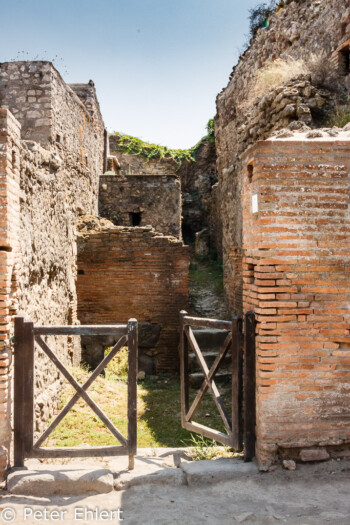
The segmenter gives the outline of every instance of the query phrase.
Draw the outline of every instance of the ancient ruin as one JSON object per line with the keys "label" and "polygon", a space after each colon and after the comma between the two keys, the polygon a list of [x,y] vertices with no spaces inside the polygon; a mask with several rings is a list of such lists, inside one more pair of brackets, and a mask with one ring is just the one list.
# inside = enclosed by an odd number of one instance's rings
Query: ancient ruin
{"label": "ancient ruin", "polygon": [[[42,325],[126,323],[131,316],[140,322],[139,369],[147,373],[178,373],[179,312],[189,308],[189,283],[190,243],[202,257],[214,252],[223,257],[225,294],[231,316],[254,311],[256,319],[256,457],[262,471],[282,457],[305,461],[350,455],[349,394],[350,389],[349,184],[350,124],[343,127],[332,120],[343,106],[349,107],[350,8],[341,0],[284,1],[270,16],[268,28],[259,28],[231,74],[227,87],[218,95],[214,138],[208,135],[195,147],[192,160],[159,155],[151,158],[132,151],[132,139],[106,132],[93,83],[67,85],[51,62],[8,62],[0,64],[1,295],[0,360],[0,475],[4,474],[11,462],[13,318],[19,313]],[[36,365],[35,431],[40,432],[53,414],[63,378],[41,353]],[[50,345],[65,364],[79,364],[81,359],[94,368],[102,359],[105,347],[116,341],[112,337],[82,338],[81,343],[68,336],[64,345],[53,338]],[[286,77],[257,92],[258,76],[270,62],[297,68]]]}

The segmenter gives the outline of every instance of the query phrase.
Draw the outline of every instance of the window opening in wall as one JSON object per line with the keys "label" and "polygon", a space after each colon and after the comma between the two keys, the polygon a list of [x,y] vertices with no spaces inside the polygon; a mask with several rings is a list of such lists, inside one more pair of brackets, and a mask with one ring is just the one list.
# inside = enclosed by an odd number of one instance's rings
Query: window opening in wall
{"label": "window opening in wall", "polygon": [[344,48],[339,52],[339,62],[342,72],[347,76],[350,72],[350,46],[348,46]]}
{"label": "window opening in wall", "polygon": [[133,226],[139,226],[141,223],[141,212],[131,212],[129,213],[130,225]]}
{"label": "window opening in wall", "polygon": [[84,275],[85,274],[84,270],[78,270],[78,275]]}
{"label": "window opening in wall", "polygon": [[15,151],[12,151],[12,168],[14,169],[16,166],[16,155]]}
{"label": "window opening in wall", "polygon": [[252,164],[248,164],[247,169],[248,178],[249,182],[251,182],[253,177],[253,173],[254,169]]}

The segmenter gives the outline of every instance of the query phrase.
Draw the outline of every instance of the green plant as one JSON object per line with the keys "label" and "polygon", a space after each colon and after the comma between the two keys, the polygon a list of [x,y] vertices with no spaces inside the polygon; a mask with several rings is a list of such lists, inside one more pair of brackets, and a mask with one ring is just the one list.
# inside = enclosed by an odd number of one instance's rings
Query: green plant
{"label": "green plant", "polygon": [[263,3],[259,4],[254,8],[249,9],[249,28],[251,36],[254,37],[256,34],[259,28],[265,28],[269,27],[269,19],[270,15],[274,12],[277,6],[275,0],[273,0],[268,3]]}
{"label": "green plant", "polygon": [[214,118],[213,118],[209,120],[206,126],[207,134],[205,138],[207,138],[212,144],[215,140],[215,125]]}
{"label": "green plant", "polygon": [[[126,381],[128,377],[128,347],[123,347],[109,363],[105,369],[107,378],[112,379],[116,379]],[[105,351],[105,356],[109,354],[113,347],[108,347]]]}
{"label": "green plant", "polygon": [[330,118],[327,124],[327,127],[331,127],[335,126],[341,128],[342,128],[349,123],[350,123],[350,100],[349,100],[343,105],[336,105],[335,111],[334,115]]}
{"label": "green plant", "polygon": [[178,170],[184,161],[187,162],[195,162],[196,158],[196,154],[206,139],[213,143],[215,139],[214,123],[214,119],[210,119],[206,126],[207,133],[194,147],[187,149],[174,149],[156,144],[149,143],[133,136],[116,132],[115,133],[119,138],[116,150],[134,155],[139,155],[147,158],[147,162],[155,158],[171,160],[177,163]]}
{"label": "green plant", "polygon": [[193,435],[192,433],[190,439],[188,443],[184,442],[184,445],[189,446],[187,454],[191,459],[195,461],[204,460],[208,460],[219,457],[228,456],[233,456],[229,449],[230,448],[218,445],[218,443],[213,440],[208,439],[200,435]]}

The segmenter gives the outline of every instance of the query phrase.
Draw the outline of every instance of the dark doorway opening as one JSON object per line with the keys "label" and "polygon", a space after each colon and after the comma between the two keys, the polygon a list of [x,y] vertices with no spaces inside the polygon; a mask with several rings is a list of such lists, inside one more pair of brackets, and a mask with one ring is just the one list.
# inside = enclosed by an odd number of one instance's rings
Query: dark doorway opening
{"label": "dark doorway opening", "polygon": [[347,76],[350,72],[350,46],[346,47],[340,51],[340,59],[339,61],[342,72]]}
{"label": "dark doorway opening", "polygon": [[129,213],[130,225],[133,226],[139,226],[141,223],[141,212],[131,212]]}

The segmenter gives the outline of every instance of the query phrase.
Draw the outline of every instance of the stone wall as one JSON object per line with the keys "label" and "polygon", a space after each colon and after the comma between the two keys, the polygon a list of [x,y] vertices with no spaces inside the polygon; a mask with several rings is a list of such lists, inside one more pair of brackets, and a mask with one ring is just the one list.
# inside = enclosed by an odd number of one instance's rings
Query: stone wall
{"label": "stone wall", "polygon": [[349,454],[350,438],[350,346],[349,225],[350,126],[346,132],[338,130],[299,132],[287,138],[277,138],[259,142],[245,153],[243,175],[243,256],[244,310],[254,310],[257,316],[257,455],[261,467],[266,468],[278,457],[293,457],[298,460],[321,459]]}
{"label": "stone wall", "polygon": [[[98,178],[102,171],[103,153],[103,123],[97,111],[93,117],[80,100],[64,82],[50,63],[2,63],[0,73],[0,92],[2,96],[2,103],[17,115],[20,121],[15,120],[8,109],[1,109],[1,166],[3,190],[1,194],[0,208],[7,218],[2,223],[2,237],[10,239],[10,245],[2,244],[4,279],[1,286],[4,306],[1,312],[1,336],[4,343],[3,353],[10,353],[9,341],[13,331],[13,314],[23,315],[39,324],[73,324],[77,322],[75,224],[82,213],[92,214],[97,212]],[[61,378],[57,371],[37,349],[35,386],[36,390],[36,432],[41,431],[48,418],[52,415]],[[50,346],[64,362],[76,364],[80,361],[80,346],[78,341],[71,338],[59,339],[50,338]],[[0,366],[5,385],[10,379],[5,358]],[[4,464],[0,465],[1,473],[8,459],[10,435],[7,434],[4,456]],[[0,422],[8,429],[9,407]],[[21,124],[27,138],[40,140],[41,144],[30,140],[21,140]],[[34,115],[35,111],[41,112],[39,117]]]}
{"label": "stone wall", "polygon": [[89,231],[83,224],[78,239],[78,278],[77,282],[78,304],[78,317],[82,324],[87,323],[102,324],[127,322],[129,318],[134,317],[141,323],[147,323],[150,328],[158,328],[158,335],[151,348],[144,348],[142,353],[141,368],[146,364],[147,356],[155,361],[156,372],[172,372],[178,369],[179,311],[188,306],[188,279],[189,257],[188,248],[178,239],[161,235],[150,227],[127,228],[110,225],[99,231]]}
{"label": "stone wall", "polygon": [[209,249],[215,250],[220,247],[221,231],[221,225],[219,220],[212,222],[214,206],[219,207],[220,203],[217,202],[212,192],[213,185],[217,183],[215,143],[207,139],[200,146],[195,155],[195,162],[183,162],[177,173],[181,180],[183,199],[183,234],[186,242],[193,242],[195,238],[195,234],[205,228],[208,229],[209,237]]}
{"label": "stone wall", "polygon": [[[308,59],[312,53],[319,56],[322,52],[336,60],[340,60],[340,46],[348,41],[350,34],[350,8],[341,0],[318,1],[306,0],[302,2],[291,2],[271,17],[269,29],[259,29],[256,35],[232,72],[228,86],[217,96],[217,114],[215,120],[215,129],[221,212],[223,227],[223,249],[225,289],[232,312],[240,314],[242,310],[241,250],[242,246],[242,211],[240,199],[242,182],[239,176],[242,153],[257,140],[265,139],[274,131],[299,121],[313,127],[318,127],[333,105],[331,94],[324,89],[312,84],[309,77],[299,78],[272,90],[259,99],[250,101],[250,95],[257,71],[268,62],[280,58],[291,57]],[[344,87],[348,84],[349,77],[344,77]]]}
{"label": "stone wall", "polygon": [[99,204],[99,215],[110,220],[116,225],[131,226],[135,225],[139,226],[152,225],[157,232],[181,238],[181,187],[180,180],[174,175],[167,176],[153,175],[130,175],[126,176],[114,175],[102,175],[100,179]]}
{"label": "stone wall", "polygon": [[[146,178],[139,178],[140,184],[143,180],[147,190],[147,183],[146,176],[153,176],[168,175],[176,176],[181,180],[182,203],[182,235],[186,243],[194,243],[196,232],[208,229],[209,249],[222,254],[221,245],[222,232],[221,219],[219,211],[220,205],[216,192],[212,194],[212,187],[217,183],[215,142],[208,140],[203,140],[195,154],[195,162],[182,161],[180,166],[176,160],[158,158],[149,160],[144,156],[126,153],[118,150],[120,136],[112,134],[109,138],[110,155],[111,153],[107,176],[113,172],[121,176],[142,175]],[[112,163],[113,156],[118,160],[119,167]],[[104,215],[113,220],[113,215]],[[109,197],[105,195],[108,200],[114,196]],[[128,224],[124,220],[121,224]],[[169,234],[175,234],[169,230]]]}
{"label": "stone wall", "polygon": [[[90,161],[89,150],[94,151],[96,147],[95,140],[100,144],[100,134],[103,129],[103,123],[93,84],[86,84],[72,85],[77,94],[65,83],[59,73],[50,62],[25,62],[0,63],[0,107],[9,109],[20,123],[22,128],[21,135],[22,139],[34,140],[44,146],[56,143],[65,149],[66,153],[74,156],[73,162],[86,162],[86,155]],[[92,169],[96,170],[95,164]]]}

